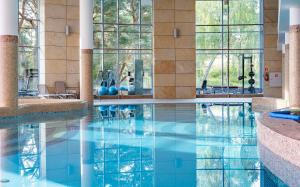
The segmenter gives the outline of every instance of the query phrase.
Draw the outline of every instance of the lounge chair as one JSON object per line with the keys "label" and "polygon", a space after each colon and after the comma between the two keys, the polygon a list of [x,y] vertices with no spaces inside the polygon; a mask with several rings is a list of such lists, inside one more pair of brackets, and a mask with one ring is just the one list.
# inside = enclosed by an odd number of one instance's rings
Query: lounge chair
{"label": "lounge chair", "polygon": [[56,95],[57,95],[62,98],[76,98],[76,95],[74,94],[69,93],[66,91],[66,87],[65,82],[61,81],[56,81],[55,84],[55,91]]}
{"label": "lounge chair", "polygon": [[38,85],[38,90],[39,92],[38,97],[46,99],[52,98],[59,99],[59,96],[56,94],[49,94],[49,93],[48,89],[46,85]]}

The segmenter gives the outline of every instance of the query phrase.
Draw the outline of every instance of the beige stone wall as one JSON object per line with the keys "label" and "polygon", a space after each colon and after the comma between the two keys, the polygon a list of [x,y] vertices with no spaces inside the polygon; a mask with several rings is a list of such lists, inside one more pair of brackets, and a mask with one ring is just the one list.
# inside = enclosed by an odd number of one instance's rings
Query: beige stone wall
{"label": "beige stone wall", "polygon": [[[62,81],[66,82],[67,87],[79,89],[79,0],[41,0],[40,11],[41,9],[40,18],[41,16],[40,29],[40,44],[41,48],[40,53],[40,84],[46,84],[51,92],[54,90],[54,81]],[[71,33],[68,37],[65,32],[65,26],[69,24]]]}
{"label": "beige stone wall", "polygon": [[[154,98],[162,99],[181,98],[196,98],[195,53],[195,0],[154,0],[154,23],[153,21],[154,29]],[[174,38],[173,33],[174,28],[177,28],[179,32],[179,38]]]}
{"label": "beige stone wall", "polygon": [[[281,52],[277,50],[278,32],[277,24],[278,22],[278,0],[264,0],[264,32],[265,36],[264,41],[264,63],[268,68],[270,72],[281,72],[282,70],[282,56]],[[272,88],[269,86],[269,82],[264,81],[264,96],[269,97],[276,97],[281,98],[282,96],[282,88]]]}

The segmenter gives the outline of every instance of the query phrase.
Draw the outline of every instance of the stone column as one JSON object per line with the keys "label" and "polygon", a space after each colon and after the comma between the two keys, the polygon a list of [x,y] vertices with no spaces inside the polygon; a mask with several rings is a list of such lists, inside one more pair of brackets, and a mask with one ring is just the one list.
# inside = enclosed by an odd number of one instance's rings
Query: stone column
{"label": "stone column", "polygon": [[290,102],[289,100],[290,107],[300,107],[300,8],[290,8],[290,24],[289,39],[290,43],[289,52],[289,82],[290,94],[289,92],[290,98]]}
{"label": "stone column", "polygon": [[90,107],[93,106],[93,84],[92,73],[93,39],[93,0],[80,0],[80,99],[83,100],[87,101]]}
{"label": "stone column", "polygon": [[0,0],[0,107],[8,107],[9,109],[16,110],[18,105],[18,80],[17,78],[18,74],[17,70],[18,52],[18,0]]}
{"label": "stone column", "polygon": [[284,50],[283,67],[283,71],[284,69],[283,76],[284,79],[283,84],[283,97],[287,102],[289,99],[289,37],[288,33],[285,33],[285,44],[283,46]]}

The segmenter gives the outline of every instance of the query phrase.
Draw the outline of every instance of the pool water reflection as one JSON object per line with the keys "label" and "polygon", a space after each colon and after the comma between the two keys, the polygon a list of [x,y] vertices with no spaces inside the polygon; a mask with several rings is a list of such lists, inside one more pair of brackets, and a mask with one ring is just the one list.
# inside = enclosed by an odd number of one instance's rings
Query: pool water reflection
{"label": "pool water reflection", "polygon": [[6,119],[0,121],[3,127],[0,131],[1,140],[0,145],[0,177],[3,186],[123,186],[157,186],[161,187],[224,186],[287,186],[264,167],[259,159],[254,118],[250,103],[240,103],[226,104],[153,104],[129,106],[105,106],[95,107],[93,111],[87,114],[79,112],[60,114],[45,114],[14,119]]}

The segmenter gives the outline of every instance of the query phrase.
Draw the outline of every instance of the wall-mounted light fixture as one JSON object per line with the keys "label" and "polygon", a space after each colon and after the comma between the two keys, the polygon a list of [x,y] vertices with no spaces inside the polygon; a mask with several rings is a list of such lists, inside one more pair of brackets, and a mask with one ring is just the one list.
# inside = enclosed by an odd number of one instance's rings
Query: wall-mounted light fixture
{"label": "wall-mounted light fixture", "polygon": [[71,31],[70,32],[70,27],[71,26],[67,25],[65,27],[65,32],[66,36],[69,36]]}
{"label": "wall-mounted light fixture", "polygon": [[180,34],[180,33],[179,29],[175,28],[173,30],[173,34],[174,38],[178,38]]}

